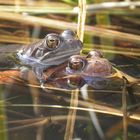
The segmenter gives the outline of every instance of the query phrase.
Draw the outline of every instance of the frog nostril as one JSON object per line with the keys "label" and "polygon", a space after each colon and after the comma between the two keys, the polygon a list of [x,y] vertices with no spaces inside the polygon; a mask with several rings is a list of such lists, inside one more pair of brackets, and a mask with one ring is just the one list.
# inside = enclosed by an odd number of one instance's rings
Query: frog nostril
{"label": "frog nostril", "polygon": [[48,41],[53,42],[58,41],[54,39],[51,39]]}

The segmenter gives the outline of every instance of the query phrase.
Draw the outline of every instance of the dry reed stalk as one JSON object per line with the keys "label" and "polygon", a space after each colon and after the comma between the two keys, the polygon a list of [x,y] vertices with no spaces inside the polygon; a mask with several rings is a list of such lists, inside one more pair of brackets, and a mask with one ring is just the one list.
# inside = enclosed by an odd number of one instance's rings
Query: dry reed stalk
{"label": "dry reed stalk", "polygon": [[119,54],[133,56],[140,56],[140,53],[138,52],[125,51],[125,48],[124,51],[112,50],[101,49],[103,53],[104,52],[114,54]]}
{"label": "dry reed stalk", "polygon": [[[80,0],[78,1],[79,7],[78,21],[77,28],[77,34],[80,40],[83,42],[84,34],[85,23],[86,15],[86,0]],[[70,109],[69,111],[67,123],[66,128],[64,139],[67,140],[72,140],[74,128],[76,115],[77,110],[75,109]],[[71,98],[70,107],[73,106],[73,107],[77,107],[78,105],[78,99],[79,89],[75,89],[77,90],[73,90],[71,93]]]}
{"label": "dry reed stalk", "polygon": [[34,15],[38,14],[36,15],[41,14],[51,13],[58,14],[77,14],[78,11],[74,10],[74,8],[72,7],[62,5],[61,7],[61,4],[58,8],[58,5],[53,7],[52,7],[48,5],[46,6],[47,5],[37,6],[21,6],[21,4],[19,8],[19,3],[16,3],[16,6],[1,6],[0,4],[0,12],[5,12],[3,11],[8,12],[16,12],[14,11],[22,13],[23,11],[23,13],[36,14]]}
{"label": "dry reed stalk", "polygon": [[[25,129],[27,129],[31,127],[38,127],[42,125],[46,125],[50,123],[50,119],[46,119],[48,118],[45,119],[41,119],[37,121],[29,123],[28,121],[28,124],[24,123],[26,124],[22,124],[22,126],[17,126],[13,128],[9,128],[8,131],[8,132],[16,130]],[[0,130],[0,133],[4,131],[4,132],[7,131],[6,129],[4,130]],[[43,140],[41,139],[35,139],[38,140]],[[20,121],[22,122],[21,119]],[[5,139],[0,139],[3,140]]]}
{"label": "dry reed stalk", "polygon": [[85,48],[83,49],[84,53],[85,51],[88,52],[94,48],[94,49],[98,48],[98,50],[103,51],[101,52],[116,54],[121,54],[131,56],[140,56],[140,49],[138,48],[128,48],[124,47],[123,49],[123,47],[111,46],[103,45],[85,44]]}
{"label": "dry reed stalk", "polygon": [[[0,73],[0,82],[1,80],[0,84],[5,84],[7,85],[11,83],[12,82],[14,82],[14,84],[20,83],[21,84],[24,86],[27,86],[35,88],[41,88],[39,84],[38,82],[38,84],[32,83],[25,83],[25,81],[19,78],[19,70],[17,69],[18,70],[12,69],[14,70],[5,71]],[[137,79],[130,76],[124,73],[123,73],[116,69],[117,72],[115,76],[121,77],[124,76],[127,78],[131,85],[132,84],[137,84],[139,87],[140,79]],[[64,92],[64,94],[67,93],[65,94],[70,94],[70,92],[71,90],[59,88],[50,86],[46,86],[45,84],[44,89],[45,90],[52,90]],[[90,91],[95,92],[99,92],[110,93],[119,94],[123,92],[120,90],[93,90],[95,89],[89,90],[88,88],[89,93]],[[138,96],[140,95],[139,92],[135,92],[134,94],[138,95]],[[135,91],[135,88],[134,89]]]}
{"label": "dry reed stalk", "polygon": [[79,8],[78,21],[77,30],[77,34],[81,41],[83,41],[85,28],[86,13],[86,0],[79,0]]}
{"label": "dry reed stalk", "polygon": [[[80,107],[67,106],[53,105],[36,105],[36,106],[48,108],[67,109],[75,109],[79,111],[88,111],[86,112],[92,111],[100,113],[105,114],[116,116],[123,117],[123,113],[122,110],[114,108],[115,107],[111,107],[104,104],[105,105],[101,105],[93,102],[79,101],[78,102],[79,106],[82,106]],[[138,112],[136,113],[135,111],[134,113],[129,111],[128,112],[129,115],[128,116],[129,119],[138,120],[139,122],[140,118],[140,113]],[[17,106],[22,107],[33,107],[33,104],[14,104],[10,105],[6,105],[8,106],[17,107]]]}
{"label": "dry reed stalk", "polygon": [[128,130],[127,126],[128,128],[128,123],[127,110],[127,91],[126,90],[127,82],[125,78],[123,79],[124,81],[124,85],[122,93],[122,102],[123,116],[123,140],[127,140],[128,138]]}
{"label": "dry reed stalk", "polygon": [[126,47],[114,46],[103,45],[93,44],[83,44],[85,45],[85,49],[84,47],[85,51],[87,49],[88,52],[89,50],[90,49],[94,47],[95,48],[100,48],[101,47],[106,50],[112,50],[111,47],[114,47],[115,50],[113,51],[124,51],[135,52],[133,53],[139,52],[140,54],[140,49],[138,48],[127,48],[127,45]]}
{"label": "dry reed stalk", "polygon": [[[65,133],[64,140],[72,140],[73,136],[73,134],[75,122],[77,109],[70,109],[69,112],[67,119],[66,129]],[[70,106],[77,107],[78,105],[78,96],[79,90],[77,89],[78,90],[73,90],[71,93],[71,97]]]}
{"label": "dry reed stalk", "polygon": [[[67,7],[65,6],[69,7],[69,5],[67,4],[65,4],[61,2],[51,2],[53,1],[49,2],[51,1],[46,1],[42,0],[41,2],[41,0],[37,1],[28,1],[28,2],[24,0],[19,0],[18,5],[19,3],[22,7],[24,4],[24,6],[28,5],[27,6],[33,5],[31,6],[44,6],[59,7]],[[7,5],[15,5],[15,1],[17,0],[10,0],[4,1],[6,0],[0,0],[0,4],[4,5],[2,4]]]}
{"label": "dry reed stalk", "polygon": [[[75,30],[77,29],[77,24],[75,23],[71,23],[63,21],[61,21],[50,19],[32,16],[27,15],[23,15],[15,13],[5,12],[1,12],[0,17],[0,19],[12,20],[13,21],[23,23],[27,25],[37,25],[41,26],[48,27],[56,29],[62,29],[60,30],[69,29],[67,28]],[[116,39],[128,41],[136,43],[140,43],[140,40],[139,35],[137,35],[115,31],[102,28],[94,27],[93,27],[86,25],[85,28],[85,32],[86,34],[95,35],[99,37],[108,38],[114,38]]]}
{"label": "dry reed stalk", "polygon": [[[40,99],[40,93],[39,89],[33,87],[29,87],[30,92],[32,97],[33,103],[33,109],[36,116],[36,117],[41,116],[42,116],[41,108],[42,110],[42,108],[37,105],[41,104]],[[44,124],[40,125],[37,127],[36,140],[44,140],[44,125],[42,125]],[[27,76],[28,76],[28,81],[29,83],[33,83],[33,80],[35,84],[38,84],[38,82],[36,78],[32,72],[29,72]]]}
{"label": "dry reed stalk", "polygon": [[127,7],[131,9],[131,10],[137,8],[135,7],[139,7],[140,6],[140,2],[138,1],[132,2],[134,1],[128,0],[129,1],[126,0],[121,2],[116,1],[118,2],[105,2],[101,1],[103,2],[98,4],[93,4],[87,5],[87,11],[89,11],[93,12],[99,10],[99,11],[101,10],[108,9],[106,10],[111,9],[112,9],[112,11],[116,8],[127,8]]}
{"label": "dry reed stalk", "polygon": [[21,37],[9,35],[0,35],[0,42],[7,43],[15,43],[24,44],[28,44],[32,42],[33,41],[35,41],[28,37]]}
{"label": "dry reed stalk", "polygon": [[[40,125],[45,124],[43,125],[48,125],[50,123],[58,121],[61,122],[65,122],[67,119],[67,115],[57,115],[55,116],[47,117],[45,116],[34,118],[31,117],[26,119],[22,119],[22,122],[19,118],[19,120],[12,120],[8,121],[8,124],[17,124],[15,125],[21,124],[19,125],[33,123],[41,121],[44,121],[36,126]],[[90,119],[84,116],[79,116],[79,114],[76,118],[77,120],[82,121],[90,121]],[[46,119],[46,123],[45,121]]]}
{"label": "dry reed stalk", "polygon": [[[21,121],[21,120],[12,121],[8,121],[8,124],[16,124],[16,126],[12,128],[9,128],[8,131],[12,131],[24,129],[29,128],[42,126],[42,125],[46,126],[52,123],[53,122],[57,122],[55,121],[60,122],[65,122],[67,120],[67,116],[63,115],[60,116],[60,115],[56,116],[46,117],[35,118],[29,119],[25,119]],[[80,121],[91,121],[85,117],[79,116],[77,116],[76,119]],[[0,130],[0,133],[4,131],[4,132],[7,130]],[[41,139],[40,139],[38,140],[43,140]]]}
{"label": "dry reed stalk", "polygon": [[[76,108],[77,110],[86,111],[94,111],[100,113],[112,115],[117,116],[123,117],[123,113],[122,110],[114,108],[115,107],[111,107],[109,106],[104,104],[104,105],[99,104],[94,102],[91,102],[79,101],[78,105],[83,107],[80,107]],[[139,112],[135,113],[137,112],[134,113],[128,112],[129,116],[128,114],[128,118],[135,120],[140,120],[140,114]]]}

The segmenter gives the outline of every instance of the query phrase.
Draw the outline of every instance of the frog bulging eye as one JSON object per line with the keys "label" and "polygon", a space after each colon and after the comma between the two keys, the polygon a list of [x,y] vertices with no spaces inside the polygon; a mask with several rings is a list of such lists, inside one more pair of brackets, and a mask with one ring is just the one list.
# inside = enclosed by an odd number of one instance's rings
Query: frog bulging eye
{"label": "frog bulging eye", "polygon": [[85,58],[81,56],[75,55],[76,56],[72,56],[69,60],[68,64],[68,68],[75,71],[82,71],[85,67],[87,62]]}
{"label": "frog bulging eye", "polygon": [[58,35],[56,34],[50,34],[46,36],[46,43],[47,47],[49,50],[53,50],[59,47],[60,43],[60,39]]}
{"label": "frog bulging eye", "polygon": [[66,30],[61,33],[61,36],[65,38],[66,39],[74,39],[76,37],[76,33],[73,31],[69,29]]}

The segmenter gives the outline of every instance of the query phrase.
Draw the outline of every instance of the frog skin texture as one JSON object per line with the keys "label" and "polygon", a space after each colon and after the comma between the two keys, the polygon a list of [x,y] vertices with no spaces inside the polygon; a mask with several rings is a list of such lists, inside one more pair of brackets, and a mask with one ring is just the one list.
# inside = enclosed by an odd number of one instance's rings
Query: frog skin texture
{"label": "frog skin texture", "polygon": [[115,76],[115,72],[116,73],[111,64],[107,59],[103,57],[103,56],[99,51],[95,51],[93,50],[92,52],[91,50],[87,56],[74,55],[70,57],[68,62],[66,66],[61,69],[61,73],[57,72],[55,72],[51,75],[53,75],[53,80],[56,84],[59,88],[63,88],[70,89],[80,88],[84,85],[86,84],[93,87],[95,89],[108,89],[113,87],[117,89],[120,88],[123,83],[122,79],[119,78]]}
{"label": "frog skin texture", "polygon": [[46,80],[43,74],[44,71],[51,67],[57,67],[68,60],[70,56],[77,54],[79,54],[83,46],[81,41],[79,40],[74,32],[70,30],[65,30],[60,34],[52,33],[48,34],[45,38],[37,42],[24,47],[18,51],[17,56],[17,57],[20,61],[22,65],[32,68],[38,80],[42,83],[46,82]]}
{"label": "frog skin texture", "polygon": [[121,79],[115,76],[116,71],[113,68],[111,64],[107,59],[103,57],[102,53],[96,50],[91,50],[87,56],[85,56],[75,55],[70,57],[68,64],[67,68],[66,66],[66,71],[68,74],[80,76],[83,81],[85,81],[85,85],[86,84],[93,87],[95,89],[108,89],[114,87],[117,89],[118,88],[120,88],[123,83]]}

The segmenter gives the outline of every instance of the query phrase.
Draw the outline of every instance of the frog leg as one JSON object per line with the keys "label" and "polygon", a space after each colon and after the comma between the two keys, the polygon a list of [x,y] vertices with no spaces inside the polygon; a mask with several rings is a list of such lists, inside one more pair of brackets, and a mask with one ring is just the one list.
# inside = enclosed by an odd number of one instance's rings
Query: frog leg
{"label": "frog leg", "polygon": [[46,80],[43,74],[44,69],[41,67],[33,67],[33,70],[36,75],[37,78],[41,84],[43,84],[47,81]]}
{"label": "frog leg", "polygon": [[23,66],[19,69],[21,69],[20,72],[21,73],[20,77],[25,80],[28,80],[28,76],[29,68],[28,68],[24,66]]}

